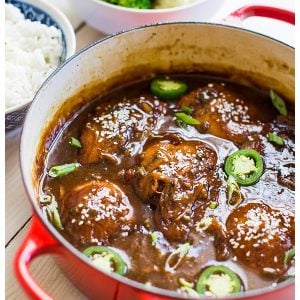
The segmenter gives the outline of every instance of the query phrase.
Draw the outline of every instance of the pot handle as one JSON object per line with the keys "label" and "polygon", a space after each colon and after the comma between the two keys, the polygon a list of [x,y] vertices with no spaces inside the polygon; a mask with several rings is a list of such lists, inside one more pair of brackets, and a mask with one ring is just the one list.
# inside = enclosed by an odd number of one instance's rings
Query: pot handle
{"label": "pot handle", "polygon": [[249,5],[241,8],[237,10],[232,13],[226,18],[225,17],[225,21],[234,21],[236,20],[241,21],[245,19],[253,16],[257,16],[270,18],[279,20],[295,25],[295,14],[294,12],[279,8],[266,6],[256,5]]}
{"label": "pot handle", "polygon": [[55,253],[60,247],[60,245],[48,231],[35,214],[34,214],[32,218],[32,223],[30,229],[21,245],[17,251],[14,261],[14,269],[17,277],[23,288],[32,299],[53,300],[36,282],[32,277],[29,271],[29,265],[32,260],[36,257],[43,254],[48,253]]}

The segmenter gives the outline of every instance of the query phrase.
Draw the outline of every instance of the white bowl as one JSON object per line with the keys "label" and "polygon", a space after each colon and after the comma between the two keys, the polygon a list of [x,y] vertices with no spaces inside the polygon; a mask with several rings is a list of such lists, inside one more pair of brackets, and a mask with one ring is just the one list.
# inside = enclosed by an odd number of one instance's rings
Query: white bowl
{"label": "white bowl", "polygon": [[[19,8],[25,16],[33,21],[39,20],[40,22],[49,26],[53,25],[57,27],[61,30],[63,39],[63,53],[61,59],[61,63],[74,54],[76,49],[76,40],[74,30],[70,22],[67,18],[62,12],[52,5],[48,1],[40,0],[6,0],[6,3],[10,3]],[[31,101],[10,107],[5,110],[5,125],[6,131],[12,130],[22,125],[25,116]]]}
{"label": "white bowl", "polygon": [[158,9],[134,9],[111,4],[101,0],[72,0],[72,4],[80,17],[87,23],[93,27],[105,33],[109,34],[139,26],[152,23],[170,22],[179,21],[208,21],[211,15],[213,14],[220,3],[218,0],[198,0],[189,4],[172,8]]}

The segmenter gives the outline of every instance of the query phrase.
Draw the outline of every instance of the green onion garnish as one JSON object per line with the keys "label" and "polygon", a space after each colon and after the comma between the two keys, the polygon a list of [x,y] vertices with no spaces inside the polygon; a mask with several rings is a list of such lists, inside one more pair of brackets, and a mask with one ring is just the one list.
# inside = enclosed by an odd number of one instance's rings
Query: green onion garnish
{"label": "green onion garnish", "polygon": [[233,176],[229,175],[229,176],[226,182],[227,184],[227,189],[226,187],[227,193],[227,200],[228,204],[232,206],[236,206],[240,204],[243,201],[244,197],[242,193],[238,184]]}
{"label": "green onion garnish", "polygon": [[189,243],[185,243],[180,245],[174,250],[172,252],[168,257],[165,263],[165,270],[168,272],[174,272],[175,270],[179,265],[185,256],[189,253],[191,246]]}
{"label": "green onion garnish", "polygon": [[182,109],[183,112],[187,114],[193,114],[191,113],[195,110],[193,108],[186,106],[185,105]]}
{"label": "green onion garnish", "polygon": [[217,208],[218,204],[216,201],[211,201],[209,206],[212,210],[213,209]]}
{"label": "green onion garnish", "polygon": [[202,123],[198,120],[190,116],[183,112],[178,112],[176,113],[175,114],[176,119],[183,122],[184,124],[189,125],[198,125]]}
{"label": "green onion garnish", "polygon": [[178,280],[181,286],[191,288],[193,288],[193,283],[187,282],[184,278],[180,277],[182,278],[178,278],[180,279]]}
{"label": "green onion garnish", "polygon": [[55,166],[51,167],[48,173],[49,176],[52,177],[61,177],[67,175],[72,172],[76,170],[80,165],[79,163],[69,163],[71,164],[66,164],[58,166]]}
{"label": "green onion garnish", "polygon": [[284,262],[285,264],[288,263],[294,258],[295,254],[295,248],[293,248],[289,250],[285,253],[284,258]]}
{"label": "green onion garnish", "polygon": [[54,196],[48,195],[40,195],[39,200],[40,203],[44,205],[49,204],[52,202],[52,197]]}
{"label": "green onion garnish", "polygon": [[57,208],[53,208],[52,212],[53,218],[53,225],[58,229],[63,230],[63,227],[61,221],[60,216],[58,212]]}
{"label": "green onion garnish", "polygon": [[183,278],[179,278],[179,283],[181,286],[180,290],[188,295],[192,297],[194,297],[198,298],[199,296],[199,294],[193,289],[194,285],[193,283],[188,282]]}
{"label": "green onion garnish", "polygon": [[210,227],[212,223],[212,217],[208,217],[204,218],[198,222],[196,224],[196,231],[199,232],[204,231]]}
{"label": "green onion garnish", "polygon": [[285,116],[287,116],[288,112],[284,101],[279,95],[272,90],[270,90],[270,97],[272,101],[273,106],[279,111],[279,113]]}
{"label": "green onion garnish", "polygon": [[76,148],[81,148],[82,147],[80,141],[77,139],[73,137],[71,137],[71,141],[69,143],[70,145]]}
{"label": "green onion garnish", "polygon": [[156,232],[152,232],[151,235],[152,244],[153,246],[156,245],[158,238],[158,233]]}
{"label": "green onion garnish", "polygon": [[[44,204],[42,207],[47,214],[48,216],[49,221],[58,229],[61,230],[63,230],[63,228],[58,210],[58,205],[53,195],[44,195],[40,197],[40,203]],[[41,201],[41,198],[46,199],[48,200],[47,205],[45,205],[46,203]]]}
{"label": "green onion garnish", "polygon": [[284,140],[279,136],[273,133],[268,133],[267,136],[268,141],[276,143],[278,145],[282,145],[280,146],[284,145]]}

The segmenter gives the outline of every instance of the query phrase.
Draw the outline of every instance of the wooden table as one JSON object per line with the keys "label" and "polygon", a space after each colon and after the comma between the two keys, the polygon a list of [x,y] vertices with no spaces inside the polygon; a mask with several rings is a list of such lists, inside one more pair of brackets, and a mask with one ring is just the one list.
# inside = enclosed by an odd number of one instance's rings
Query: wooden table
{"label": "wooden table", "polygon": [[[17,249],[27,232],[30,226],[32,213],[31,208],[24,189],[21,178],[19,162],[19,152],[20,130],[17,130],[6,135],[6,175],[5,182],[6,186],[5,219],[5,235],[6,251],[5,249],[6,263],[5,269],[6,275],[6,299],[25,299],[27,298],[16,279],[12,267],[13,258]],[[60,271],[50,256],[45,255],[34,260],[30,269],[34,278],[54,299],[86,299],[69,281]],[[76,31],[77,51],[95,40],[103,38],[104,34],[91,28],[82,21],[72,9],[71,0],[48,0],[59,7],[67,15]],[[258,21],[254,18],[253,20],[245,21],[244,27],[267,34],[277,38],[289,44],[294,45],[294,28],[286,24],[262,19]],[[233,10],[244,5],[252,2],[248,0],[228,1],[218,0],[218,7],[211,21],[220,20]],[[294,9],[294,1],[262,0],[256,0],[255,3],[269,4],[284,7],[288,9]]]}

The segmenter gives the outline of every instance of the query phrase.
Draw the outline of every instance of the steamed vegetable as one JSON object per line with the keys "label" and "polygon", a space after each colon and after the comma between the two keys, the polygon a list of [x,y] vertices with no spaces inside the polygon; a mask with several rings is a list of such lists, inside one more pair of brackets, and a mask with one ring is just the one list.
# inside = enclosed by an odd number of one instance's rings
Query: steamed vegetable
{"label": "steamed vegetable", "polygon": [[194,2],[197,0],[155,0],[154,3],[154,8],[157,9],[169,8],[181,6],[189,4]]}
{"label": "steamed vegetable", "polygon": [[150,0],[104,0],[107,2],[121,6],[125,7],[141,9],[149,9],[153,8],[152,2],[154,1]]}
{"label": "steamed vegetable", "polygon": [[117,5],[125,7],[141,9],[160,9],[171,8],[186,5],[196,1],[197,0],[103,0],[106,2]]}

